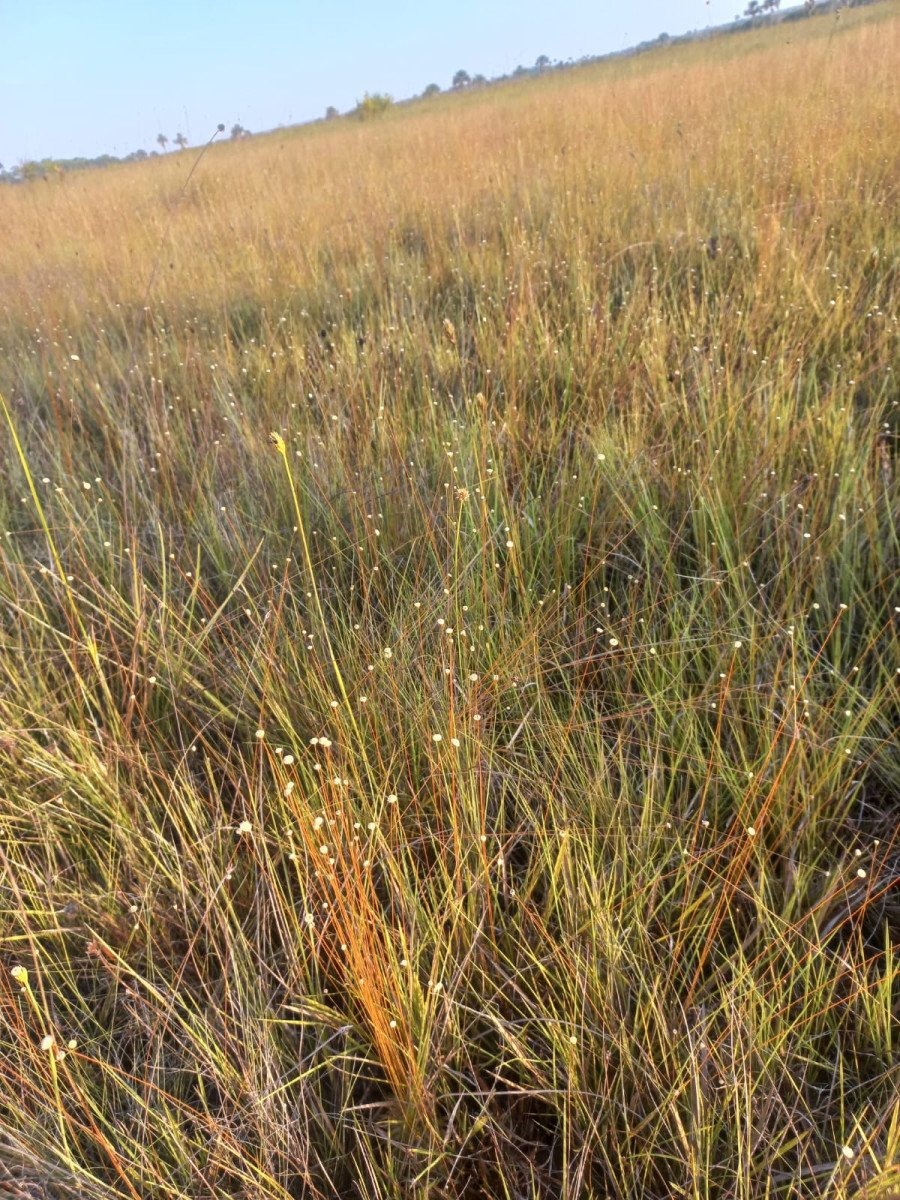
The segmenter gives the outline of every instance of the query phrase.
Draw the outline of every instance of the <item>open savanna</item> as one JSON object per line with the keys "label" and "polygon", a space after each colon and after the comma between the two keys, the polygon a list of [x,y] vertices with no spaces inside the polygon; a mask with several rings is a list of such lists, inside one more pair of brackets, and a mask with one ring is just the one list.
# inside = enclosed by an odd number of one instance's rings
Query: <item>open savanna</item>
{"label": "open savanna", "polygon": [[0,1192],[30,1197],[455,1199],[883,1198],[900,1192],[898,609],[898,251],[900,247],[900,4],[891,2],[404,107],[371,121],[343,119],[131,166],[0,188]]}

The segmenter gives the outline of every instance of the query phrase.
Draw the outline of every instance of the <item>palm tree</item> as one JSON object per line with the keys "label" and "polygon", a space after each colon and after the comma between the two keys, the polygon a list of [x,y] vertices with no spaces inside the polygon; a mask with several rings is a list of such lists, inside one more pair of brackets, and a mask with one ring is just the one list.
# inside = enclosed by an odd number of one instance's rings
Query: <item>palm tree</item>
{"label": "palm tree", "polygon": [[157,136],[156,141],[160,146],[164,153],[169,141],[168,137],[164,133],[159,133]]}
{"label": "palm tree", "polygon": [[178,131],[174,139],[174,143],[182,150],[188,146],[188,141],[184,134]]}

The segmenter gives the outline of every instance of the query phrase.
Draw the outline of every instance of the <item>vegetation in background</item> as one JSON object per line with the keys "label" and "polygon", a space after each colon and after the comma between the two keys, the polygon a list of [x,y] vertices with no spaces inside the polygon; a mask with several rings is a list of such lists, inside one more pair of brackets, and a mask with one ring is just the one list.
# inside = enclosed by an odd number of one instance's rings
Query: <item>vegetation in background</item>
{"label": "vegetation in background", "polygon": [[357,103],[352,115],[364,120],[383,114],[394,104],[391,95],[379,93],[372,94],[366,93],[361,101]]}
{"label": "vegetation in background", "polygon": [[[770,23],[774,21],[791,22],[811,16],[830,16],[838,22],[844,9],[884,2],[877,0],[811,0],[780,13],[780,0],[756,0],[730,24],[691,31],[673,38],[666,33],[623,50],[599,55],[585,55],[576,62],[571,58],[554,62],[545,54],[539,55],[533,67],[518,66],[508,75],[499,75],[488,79],[483,73],[472,76],[462,68],[455,73],[452,85],[455,90],[465,90],[470,87],[504,83],[542,74],[551,69],[564,70],[576,65],[599,64],[669,46],[709,40],[756,28],[761,22]],[[0,162],[0,182],[15,183],[46,181],[64,172],[141,161],[158,154],[139,149],[121,158],[106,153],[94,158],[45,159],[23,161],[6,170]],[[360,117],[376,115],[394,101],[390,96],[376,94],[373,105],[368,103],[368,92],[364,101],[358,103],[352,114]],[[437,83],[429,83],[420,95],[399,102],[408,105],[439,94],[441,89]],[[232,139],[252,136],[251,131],[238,124],[231,126]],[[155,139],[164,154],[170,139],[161,132]],[[334,105],[326,107],[325,119],[336,119],[341,114]],[[187,148],[187,140],[180,132],[173,141],[182,149]]]}
{"label": "vegetation in background", "polygon": [[338,121],[178,154],[49,186],[0,189],[0,395],[0,1187],[67,1197],[697,1198],[889,1197],[900,1188],[898,935],[898,265],[900,8],[893,0],[865,11],[747,34],[387,112],[379,122]]}

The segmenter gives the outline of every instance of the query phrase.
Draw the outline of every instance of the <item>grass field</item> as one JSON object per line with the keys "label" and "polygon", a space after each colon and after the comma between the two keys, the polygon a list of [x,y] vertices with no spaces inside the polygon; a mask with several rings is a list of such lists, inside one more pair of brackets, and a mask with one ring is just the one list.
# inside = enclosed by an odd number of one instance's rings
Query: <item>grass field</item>
{"label": "grass field", "polygon": [[51,1197],[484,1200],[878,1198],[900,1195],[900,877],[898,380],[900,252],[900,3],[885,4],[408,106],[366,123],[345,119],[131,166],[0,188],[0,1195]]}

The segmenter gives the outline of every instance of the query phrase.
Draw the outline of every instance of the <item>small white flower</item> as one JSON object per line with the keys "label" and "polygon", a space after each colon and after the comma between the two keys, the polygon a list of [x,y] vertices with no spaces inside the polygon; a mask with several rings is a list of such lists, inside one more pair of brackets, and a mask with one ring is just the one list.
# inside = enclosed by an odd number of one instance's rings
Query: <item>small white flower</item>
{"label": "small white flower", "polygon": [[386,647],[383,651],[383,655],[385,659],[391,659],[393,655],[392,648]]}
{"label": "small white flower", "polygon": [[250,821],[245,819],[241,821],[238,827],[238,832],[242,834],[248,834],[252,832],[252,825]]}
{"label": "small white flower", "polygon": [[439,733],[434,733],[432,736],[432,741],[436,743],[440,743],[443,739],[443,735]]}
{"label": "small white flower", "polygon": [[41,1041],[40,1045],[42,1050],[47,1051],[51,1049],[55,1044],[55,1037],[51,1034],[47,1034]]}
{"label": "small white flower", "polygon": [[259,740],[265,739],[265,731],[260,728],[255,731],[255,737]]}

